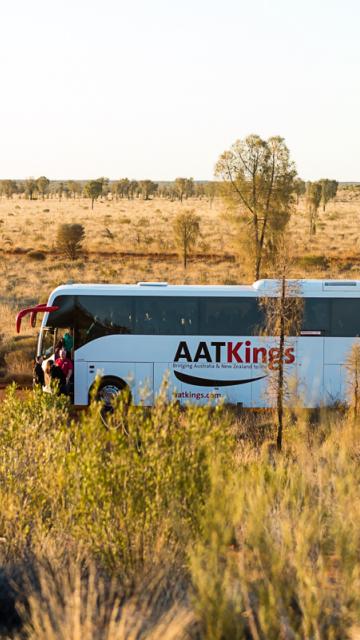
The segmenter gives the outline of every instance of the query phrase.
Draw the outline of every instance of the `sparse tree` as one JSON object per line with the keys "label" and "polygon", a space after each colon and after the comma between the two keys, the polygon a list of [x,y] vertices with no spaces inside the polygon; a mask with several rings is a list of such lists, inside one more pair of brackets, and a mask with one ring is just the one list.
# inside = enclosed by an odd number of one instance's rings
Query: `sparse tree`
{"label": "sparse tree", "polygon": [[327,203],[332,199],[334,199],[337,193],[338,186],[338,182],[336,180],[322,179],[320,180],[321,188],[321,201],[324,213],[325,212]]}
{"label": "sparse tree", "polygon": [[301,286],[298,281],[287,279],[291,265],[291,258],[289,248],[289,242],[283,234],[273,264],[274,275],[277,277],[274,281],[274,289],[269,296],[262,298],[260,303],[265,313],[265,335],[275,336],[278,345],[273,352],[273,358],[269,378],[270,394],[275,396],[275,400],[277,416],[277,449],[281,452],[283,439],[284,411],[288,390],[288,384],[286,368],[289,363],[285,361],[289,353],[286,343],[288,336],[295,336],[300,333],[303,314],[303,300],[301,296]]}
{"label": "sparse tree", "polygon": [[194,182],[193,178],[176,178],[174,184],[174,190],[176,195],[178,199],[182,202],[184,197],[187,199],[193,195],[194,191]]}
{"label": "sparse tree", "polygon": [[196,182],[198,183],[194,183],[194,193],[193,195],[201,200],[204,197],[205,193],[205,183],[203,182]]}
{"label": "sparse tree", "polygon": [[18,190],[16,181],[12,180],[2,180],[1,183],[1,194],[4,194],[8,199],[12,198],[13,194],[18,192]]}
{"label": "sparse tree", "polygon": [[103,177],[101,177],[96,180],[101,184],[101,197],[106,197],[108,194],[110,190],[109,183],[109,178]]}
{"label": "sparse tree", "polygon": [[26,197],[32,200],[35,193],[37,192],[38,188],[36,180],[34,178],[30,177],[31,178],[26,179],[24,183]]}
{"label": "sparse tree", "polygon": [[298,205],[301,196],[305,195],[306,191],[306,185],[305,181],[300,178],[296,178],[294,181],[294,192],[296,195],[296,204]]}
{"label": "sparse tree", "polygon": [[116,197],[124,198],[125,197],[129,197],[130,180],[128,178],[124,178],[119,180],[115,183],[115,187],[114,191],[116,195]]}
{"label": "sparse tree", "polygon": [[184,178],[176,178],[174,184],[174,188],[177,198],[182,202],[185,192],[186,179]]}
{"label": "sparse tree", "polygon": [[150,196],[155,194],[157,190],[158,186],[157,183],[147,179],[148,180],[143,180],[139,181],[138,185],[140,190],[140,192],[144,200],[149,200]]}
{"label": "sparse tree", "polygon": [[214,181],[209,181],[205,186],[204,190],[205,194],[209,201],[210,208],[212,208],[213,202],[215,197],[217,193],[218,184]]}
{"label": "sparse tree", "polygon": [[260,276],[272,217],[282,215],[288,220],[293,204],[294,182],[296,172],[294,164],[290,159],[290,153],[282,137],[271,137],[266,141],[255,135],[251,135],[243,140],[236,141],[230,150],[224,152],[218,160],[214,173],[223,180],[223,194],[231,203],[237,213],[237,218],[240,223],[248,223],[247,234],[250,243],[254,261],[254,273],[257,280]]}
{"label": "sparse tree", "polygon": [[57,233],[57,244],[61,251],[71,260],[75,260],[77,259],[82,248],[82,244],[85,234],[84,226],[77,223],[64,223],[59,225]]}
{"label": "sparse tree", "polygon": [[64,189],[64,184],[63,182],[59,182],[56,187],[56,193],[58,196],[60,202],[62,199],[65,188]]}
{"label": "sparse tree", "polygon": [[37,189],[41,196],[44,201],[45,193],[46,195],[50,182],[50,180],[44,176],[40,176],[36,181]]}
{"label": "sparse tree", "polygon": [[77,193],[78,195],[81,191],[81,188],[80,183],[74,180],[69,180],[68,182],[67,180],[66,186],[69,194],[72,194],[72,196],[75,200]]}
{"label": "sparse tree", "polygon": [[186,270],[189,253],[195,245],[200,233],[200,218],[195,214],[194,210],[185,210],[185,211],[178,213],[175,218],[173,226],[175,241],[182,251],[184,268]]}
{"label": "sparse tree", "polygon": [[306,187],[306,201],[307,209],[309,220],[309,231],[310,235],[315,235],[318,218],[318,212],[321,200],[322,194],[322,185],[318,182],[307,182]]}
{"label": "sparse tree", "polygon": [[128,186],[128,199],[134,199],[134,197],[139,189],[139,183],[135,180],[131,180]]}
{"label": "sparse tree", "polygon": [[94,180],[87,182],[84,187],[84,196],[91,199],[91,209],[93,210],[94,206],[94,202],[100,195],[101,197],[102,189],[102,183],[97,180]]}

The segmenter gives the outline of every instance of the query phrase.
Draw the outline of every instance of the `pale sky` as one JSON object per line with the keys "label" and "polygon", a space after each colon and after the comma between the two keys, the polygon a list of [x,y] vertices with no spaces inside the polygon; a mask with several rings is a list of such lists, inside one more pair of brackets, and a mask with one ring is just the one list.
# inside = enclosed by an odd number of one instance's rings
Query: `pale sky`
{"label": "pale sky", "polygon": [[217,157],[237,139],[254,132],[264,137],[280,135],[285,138],[300,175],[305,179],[332,178],[343,181],[360,180],[360,1],[354,0],[89,0],[2,0],[0,7],[1,28],[0,47],[0,178],[13,178],[44,175],[52,179],[108,177],[114,179],[121,177],[171,180],[180,175],[211,180]]}

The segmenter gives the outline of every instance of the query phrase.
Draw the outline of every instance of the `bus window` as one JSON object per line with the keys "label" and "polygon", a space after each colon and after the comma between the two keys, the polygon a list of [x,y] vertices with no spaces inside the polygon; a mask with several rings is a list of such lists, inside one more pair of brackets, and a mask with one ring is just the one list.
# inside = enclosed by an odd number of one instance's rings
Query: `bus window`
{"label": "bus window", "polygon": [[215,298],[200,298],[200,335],[224,335],[224,336],[253,335],[259,331],[259,327],[263,324],[263,312],[259,306],[259,302],[257,298],[231,298],[219,297]]}
{"label": "bus window", "polygon": [[54,311],[49,314],[48,322],[48,326],[61,328],[72,327],[74,322],[75,306],[75,300],[74,296],[68,295],[64,296],[59,296],[54,300],[53,305],[59,307],[58,311]]}
{"label": "bus window", "polygon": [[172,335],[196,335],[198,331],[198,301],[196,298],[172,297],[151,297],[144,296],[136,299],[136,321],[135,325],[137,334]]}
{"label": "bus window", "polygon": [[76,307],[76,311],[74,315],[76,338],[76,347],[103,336],[117,334],[128,334],[133,332],[133,306],[134,298],[126,296],[77,296]]}
{"label": "bus window", "polygon": [[330,299],[312,298],[304,298],[304,305],[302,327],[302,332],[319,332],[323,335],[330,335]]}
{"label": "bus window", "polygon": [[332,299],[331,324],[331,335],[337,337],[354,337],[360,335],[360,298],[339,298],[337,299]]}

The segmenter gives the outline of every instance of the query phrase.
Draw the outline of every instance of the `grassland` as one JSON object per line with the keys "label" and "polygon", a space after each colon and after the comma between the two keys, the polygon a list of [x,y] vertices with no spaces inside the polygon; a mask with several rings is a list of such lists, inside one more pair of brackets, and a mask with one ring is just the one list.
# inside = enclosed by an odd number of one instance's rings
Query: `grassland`
{"label": "grassland", "polygon": [[[153,410],[118,406],[112,422],[115,429],[104,429],[96,404],[88,411],[74,417],[66,399],[39,393],[18,394],[9,386],[0,405],[0,637],[18,640],[244,640],[354,640],[360,637],[360,528],[359,491],[360,423],[348,412],[333,411],[314,416],[295,409],[285,416],[284,449],[279,455],[274,444],[276,426],[272,415],[235,415],[226,408],[181,408],[159,401]],[[35,343],[35,332],[27,329],[21,337],[14,334],[14,312],[24,304],[45,301],[51,288],[70,279],[83,282],[132,282],[140,280],[166,280],[170,282],[235,283],[252,281],[244,255],[245,239],[241,242],[222,201],[192,200],[182,204],[159,199],[97,202],[92,212],[87,201],[0,199],[0,258],[3,276],[0,294],[1,336],[0,344],[3,379],[26,380]],[[336,199],[320,214],[317,235],[309,240],[303,201],[291,221],[294,255],[293,276],[360,278],[359,225],[360,199],[356,190],[340,190]],[[172,236],[172,221],[179,209],[192,208],[200,215],[202,235],[185,273]],[[79,260],[69,263],[56,247],[56,229],[59,222],[81,222],[86,228],[84,251]]]}
{"label": "grassland", "polygon": [[118,430],[104,429],[96,406],[73,421],[66,399],[39,393],[20,399],[10,387],[0,411],[0,636],[20,640],[142,640],[215,640],[342,639],[359,638],[360,594],[359,424],[349,416],[333,413],[310,419],[300,411],[287,416],[282,455],[275,452],[272,418],[236,417],[225,409],[189,408],[185,411],[160,399],[152,411],[133,406],[126,412],[120,404],[114,417]]}
{"label": "grassland", "polygon": [[[0,263],[2,270],[2,282],[0,296],[2,347],[2,362],[0,366],[3,375],[9,374],[18,379],[26,375],[34,349],[33,333],[29,332],[19,339],[14,336],[13,322],[15,310],[29,303],[44,302],[54,287],[69,280],[84,282],[120,283],[159,280],[175,283],[232,284],[253,281],[249,266],[246,234],[239,238],[238,230],[221,199],[190,199],[181,203],[160,198],[145,201],[141,199],[98,200],[92,212],[88,199],[48,199],[31,201],[15,196],[11,199],[1,198],[0,203]],[[310,238],[304,200],[300,201],[289,227],[295,259],[293,273],[294,277],[360,277],[360,190],[340,189],[335,200],[329,203],[325,212],[320,211],[316,236]],[[185,273],[173,238],[172,223],[176,214],[182,209],[194,209],[201,219],[201,235]],[[78,260],[71,263],[60,253],[56,244],[56,229],[60,222],[78,222],[84,225],[86,233],[83,256]]]}

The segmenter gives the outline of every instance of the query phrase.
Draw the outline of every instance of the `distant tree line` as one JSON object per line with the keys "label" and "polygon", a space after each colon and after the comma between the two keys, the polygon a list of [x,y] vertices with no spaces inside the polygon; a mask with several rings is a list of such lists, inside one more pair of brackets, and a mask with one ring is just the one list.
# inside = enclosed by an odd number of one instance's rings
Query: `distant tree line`
{"label": "distant tree line", "polygon": [[45,175],[37,178],[31,177],[25,180],[17,181],[8,179],[0,181],[0,197],[12,198],[15,193],[29,200],[50,198],[67,199],[74,199],[82,197],[90,198],[92,209],[96,200],[101,197],[108,198],[110,194],[114,200],[125,199],[131,200],[135,198],[146,200],[156,197],[182,202],[190,198],[207,198],[211,205],[220,188],[217,182],[197,182],[192,178],[177,177],[173,182],[155,182],[149,179],[139,180],[124,178],[111,182],[107,177],[102,177],[88,181],[78,181],[74,180],[62,181],[51,181]]}

